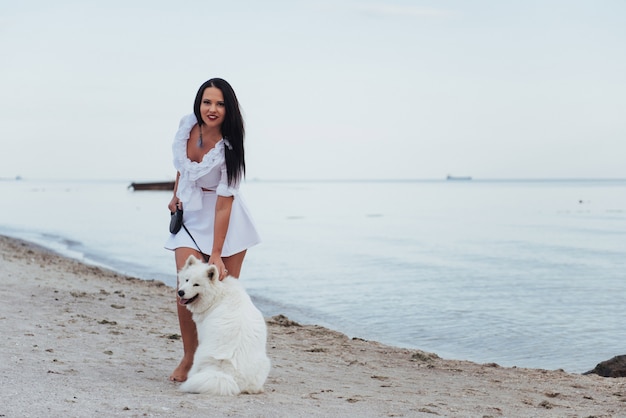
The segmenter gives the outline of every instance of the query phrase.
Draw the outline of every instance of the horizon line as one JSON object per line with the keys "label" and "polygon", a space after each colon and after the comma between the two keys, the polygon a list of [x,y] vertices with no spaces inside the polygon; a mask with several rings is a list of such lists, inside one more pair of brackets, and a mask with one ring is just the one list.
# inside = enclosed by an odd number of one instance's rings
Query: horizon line
{"label": "horizon line", "polygon": [[[559,181],[626,181],[626,177],[490,177],[478,178],[470,176],[450,176],[451,178],[444,177],[418,178],[336,178],[332,179],[328,178],[303,178],[293,179],[265,178],[257,177],[246,179],[243,182],[441,182],[464,183],[478,182],[501,181],[519,182]],[[29,177],[16,176],[14,177],[0,177],[0,181],[120,181],[124,181],[142,183],[165,182],[175,181],[170,178],[165,180],[132,180],[120,178],[51,178]]]}

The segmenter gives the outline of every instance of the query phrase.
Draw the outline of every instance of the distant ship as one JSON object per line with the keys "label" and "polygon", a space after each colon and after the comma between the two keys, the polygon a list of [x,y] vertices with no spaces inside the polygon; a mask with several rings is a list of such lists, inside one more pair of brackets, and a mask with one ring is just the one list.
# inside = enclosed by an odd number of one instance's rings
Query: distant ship
{"label": "distant ship", "polygon": [[157,190],[170,190],[170,191],[174,189],[175,181],[168,181],[166,182],[149,182],[141,183],[135,182],[131,183],[128,187],[133,189],[134,191]]}
{"label": "distant ship", "polygon": [[472,177],[470,176],[457,176],[447,175],[446,180],[451,181],[456,181],[460,180],[465,181],[472,180]]}

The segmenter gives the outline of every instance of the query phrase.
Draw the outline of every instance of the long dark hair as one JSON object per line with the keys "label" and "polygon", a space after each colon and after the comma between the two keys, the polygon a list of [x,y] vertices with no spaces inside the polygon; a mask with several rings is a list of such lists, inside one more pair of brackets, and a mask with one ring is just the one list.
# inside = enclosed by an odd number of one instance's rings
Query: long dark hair
{"label": "long dark hair", "polygon": [[214,87],[219,89],[222,93],[224,98],[226,115],[221,128],[222,135],[228,142],[230,146],[225,145],[225,157],[228,181],[228,185],[232,185],[245,176],[245,165],[244,144],[245,130],[243,118],[239,106],[239,102],[233,89],[228,82],[220,78],[212,78],[201,85],[197,93],[194,103],[194,111],[199,127],[204,124],[200,111],[200,106],[205,89],[209,87]]}

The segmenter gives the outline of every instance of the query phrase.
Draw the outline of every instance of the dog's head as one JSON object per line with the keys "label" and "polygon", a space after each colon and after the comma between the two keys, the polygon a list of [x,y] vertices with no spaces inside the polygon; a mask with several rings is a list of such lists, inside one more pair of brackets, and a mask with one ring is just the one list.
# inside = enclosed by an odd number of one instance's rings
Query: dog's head
{"label": "dog's head", "polygon": [[203,263],[197,258],[192,255],[187,260],[185,264],[178,274],[178,289],[179,303],[186,306],[192,312],[201,312],[209,308],[212,304],[219,286],[219,272],[216,266]]}

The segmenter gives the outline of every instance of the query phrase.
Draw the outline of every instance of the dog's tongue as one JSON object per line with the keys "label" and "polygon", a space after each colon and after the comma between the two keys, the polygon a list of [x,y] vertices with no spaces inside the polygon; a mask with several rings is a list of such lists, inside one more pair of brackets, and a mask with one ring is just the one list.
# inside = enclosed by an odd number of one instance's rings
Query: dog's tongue
{"label": "dog's tongue", "polygon": [[181,299],[183,298],[179,299],[179,304],[182,305],[186,305],[189,300],[190,299]]}

